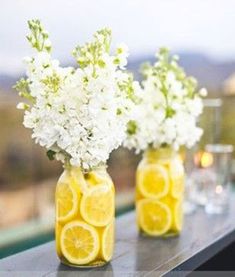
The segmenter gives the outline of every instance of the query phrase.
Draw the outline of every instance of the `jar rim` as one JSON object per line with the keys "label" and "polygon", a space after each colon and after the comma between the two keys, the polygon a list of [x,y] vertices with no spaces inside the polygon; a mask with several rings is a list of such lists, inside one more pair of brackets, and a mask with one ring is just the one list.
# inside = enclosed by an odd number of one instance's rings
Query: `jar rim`
{"label": "jar rim", "polygon": [[222,153],[220,154],[227,153],[232,153],[234,149],[233,145],[227,144],[208,144],[205,146],[205,150],[208,152],[215,153]]}
{"label": "jar rim", "polygon": [[146,157],[162,158],[166,158],[171,157],[177,154],[177,150],[176,152],[175,149],[169,146],[168,147],[150,148],[149,146],[149,148],[145,150],[144,155]]}

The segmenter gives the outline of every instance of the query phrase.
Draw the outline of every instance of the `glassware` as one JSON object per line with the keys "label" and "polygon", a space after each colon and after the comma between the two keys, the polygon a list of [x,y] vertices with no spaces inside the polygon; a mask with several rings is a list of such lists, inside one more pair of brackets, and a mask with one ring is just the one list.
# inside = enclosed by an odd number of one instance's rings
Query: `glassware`
{"label": "glassware", "polygon": [[230,187],[231,163],[232,154],[233,150],[233,146],[231,145],[214,144],[206,145],[206,151],[211,154],[212,160],[212,164],[210,168],[209,168],[211,176],[213,176],[207,186],[206,194],[207,198],[207,202],[205,207],[205,211],[209,214],[221,214],[227,211],[229,203]]}
{"label": "glassware", "polygon": [[[221,131],[221,110],[223,102],[220,98],[208,99],[210,98],[203,100],[204,107],[204,111],[200,118],[200,126],[204,131],[202,139],[196,147],[194,147],[194,165],[190,171],[187,171],[188,178],[187,180],[189,184],[190,190],[190,202],[200,206],[205,206],[207,202],[207,186],[212,177],[213,180],[213,175],[209,169],[211,161],[210,159],[211,155],[205,151],[205,144],[215,144],[220,141]],[[186,166],[187,169],[187,163]]]}
{"label": "glassware", "polygon": [[138,166],[136,176],[136,199],[137,221],[138,227],[141,233],[151,236],[162,237],[178,235],[182,231],[183,215],[183,207],[184,181],[184,168],[180,157],[171,147],[164,147],[157,149],[149,149],[145,152],[141,161]]}
{"label": "glassware", "polygon": [[79,168],[71,167],[67,167],[57,182],[55,201],[56,199],[56,246],[57,254],[62,263],[78,267],[92,267],[101,266],[110,261],[113,255],[114,241],[114,230],[115,192],[113,183],[104,166],[85,173]]}
{"label": "glassware", "polygon": [[193,180],[191,176],[195,166],[193,157],[194,155],[195,150],[194,148],[192,149],[187,149],[185,152],[185,158],[184,162],[185,168],[185,186],[184,205],[184,213],[187,214],[191,214],[196,210],[196,206],[197,207],[193,198],[193,195],[195,187]]}
{"label": "glassware", "polygon": [[215,144],[219,142],[221,137],[221,118],[223,102],[222,99],[218,98],[208,98],[203,100],[203,104],[204,108],[202,115],[200,117],[200,127],[202,127],[204,131],[203,136],[200,142],[199,143],[201,149],[204,149],[205,145],[208,144]]}

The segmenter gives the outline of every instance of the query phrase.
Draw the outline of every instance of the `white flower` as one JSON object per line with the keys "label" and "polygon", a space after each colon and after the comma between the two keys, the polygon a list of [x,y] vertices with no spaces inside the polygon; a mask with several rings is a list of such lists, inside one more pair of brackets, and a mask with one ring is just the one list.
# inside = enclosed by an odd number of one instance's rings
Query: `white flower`
{"label": "white flower", "polygon": [[200,96],[205,97],[206,97],[208,93],[206,89],[205,88],[201,88],[199,91]]}
{"label": "white flower", "polygon": [[[106,29],[96,32],[92,42],[82,47],[77,47],[73,53],[80,66],[76,69],[71,67],[61,67],[59,61],[52,59],[48,51],[38,51],[34,58],[26,58],[27,72],[27,79],[18,84],[18,90],[25,90],[24,96],[28,97],[32,102],[31,108],[25,111],[24,120],[24,126],[28,128],[32,129],[32,136],[35,140],[35,142],[46,148],[54,158],[63,162],[68,162],[72,165],[81,167],[85,169],[89,169],[107,161],[111,152],[121,145],[126,135],[126,128],[127,124],[132,118],[135,105],[134,100],[135,91],[141,90],[139,84],[133,81],[132,77],[120,68],[126,65],[127,51],[127,47],[123,45],[118,48],[114,57],[109,54],[110,40],[110,31]],[[22,103],[18,107],[24,107]],[[47,46],[50,46],[47,39]],[[94,53],[93,48],[98,52]],[[118,62],[114,63],[115,58]],[[129,91],[133,92],[130,96]]]}
{"label": "white flower", "polygon": [[116,55],[115,60],[118,60],[120,68],[123,69],[124,69],[127,64],[127,57],[129,56],[129,52],[128,52],[129,50],[127,45],[123,43],[121,43],[117,46],[116,51]]}
{"label": "white flower", "polygon": [[120,43],[119,45],[118,43],[116,50],[117,54],[124,54],[127,55],[124,53],[128,53],[129,49],[127,45],[124,43]]}
{"label": "white flower", "polygon": [[18,103],[16,107],[18,108],[16,109],[22,109],[23,110],[27,109],[28,105],[22,102]]}
{"label": "white flower", "polygon": [[202,130],[196,126],[197,117],[202,113],[202,101],[201,96],[207,95],[205,90],[196,91],[196,81],[191,77],[187,77],[182,69],[178,66],[176,57],[170,58],[168,50],[164,49],[160,49],[159,53],[157,53],[158,61],[152,66],[145,66],[143,73],[146,79],[142,82],[143,90],[139,97],[141,100],[136,107],[135,115],[133,120],[129,122],[127,132],[127,137],[123,145],[130,149],[133,148],[138,152],[144,150],[150,146],[157,148],[167,144],[178,150],[180,146],[184,145],[191,148],[200,138],[202,134]]}

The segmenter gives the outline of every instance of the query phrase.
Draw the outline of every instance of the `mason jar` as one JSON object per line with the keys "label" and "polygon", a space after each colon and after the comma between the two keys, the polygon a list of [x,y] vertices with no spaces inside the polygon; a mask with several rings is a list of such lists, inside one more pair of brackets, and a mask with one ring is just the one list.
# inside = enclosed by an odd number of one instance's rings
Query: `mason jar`
{"label": "mason jar", "polygon": [[59,179],[57,184],[55,197],[56,207],[56,220],[55,224],[56,246],[57,254],[62,263],[72,266],[79,267],[94,267],[101,266],[110,261],[113,255],[114,243],[115,203],[115,191],[113,183],[105,168],[107,167],[100,167],[84,173],[80,168],[69,166],[65,168],[63,173]]}
{"label": "mason jar", "polygon": [[150,236],[159,237],[175,236],[181,233],[183,222],[183,206],[184,184],[185,175],[182,160],[179,154],[170,147],[162,147],[158,149],[149,148],[143,155],[143,157],[138,166],[136,174],[136,203],[137,223],[140,233]]}

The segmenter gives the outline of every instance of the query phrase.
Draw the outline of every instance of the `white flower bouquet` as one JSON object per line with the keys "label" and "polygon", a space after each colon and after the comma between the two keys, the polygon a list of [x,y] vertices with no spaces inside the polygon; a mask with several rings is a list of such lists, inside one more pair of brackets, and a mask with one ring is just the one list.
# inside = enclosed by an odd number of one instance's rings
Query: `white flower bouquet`
{"label": "white flower bouquet", "polygon": [[195,142],[199,140],[202,134],[202,130],[196,125],[198,116],[201,114],[203,106],[201,96],[205,96],[207,92],[204,88],[198,91],[197,88],[197,81],[192,77],[187,77],[182,67],[177,64],[178,58],[177,56],[170,57],[169,50],[162,47],[156,55],[158,58],[154,65],[146,64],[142,66],[142,72],[144,79],[142,83],[143,87],[142,95],[140,96],[141,100],[135,112],[135,119],[128,122],[127,138],[123,144],[129,148],[135,148],[137,153],[150,147],[157,148],[164,146],[170,146],[177,151],[181,145],[189,148],[193,146]]}
{"label": "white flower bouquet", "polygon": [[24,126],[32,130],[32,137],[36,142],[47,149],[47,154],[50,159],[56,159],[84,169],[89,169],[106,162],[111,151],[120,146],[126,135],[126,125],[130,121],[135,100],[135,91],[140,89],[138,84],[129,73],[125,72],[125,67],[127,63],[128,50],[125,44],[119,44],[114,55],[110,55],[111,31],[107,29],[103,29],[95,33],[91,42],[75,48],[73,54],[79,67],[62,67],[59,62],[51,57],[51,44],[48,34],[42,26],[39,20],[32,20],[28,22],[31,33],[27,38],[31,45],[37,51],[33,56],[24,59],[27,69],[26,73],[27,78],[19,80],[15,87],[21,96],[26,99],[26,103],[19,103],[17,107],[25,110],[24,119]]}

